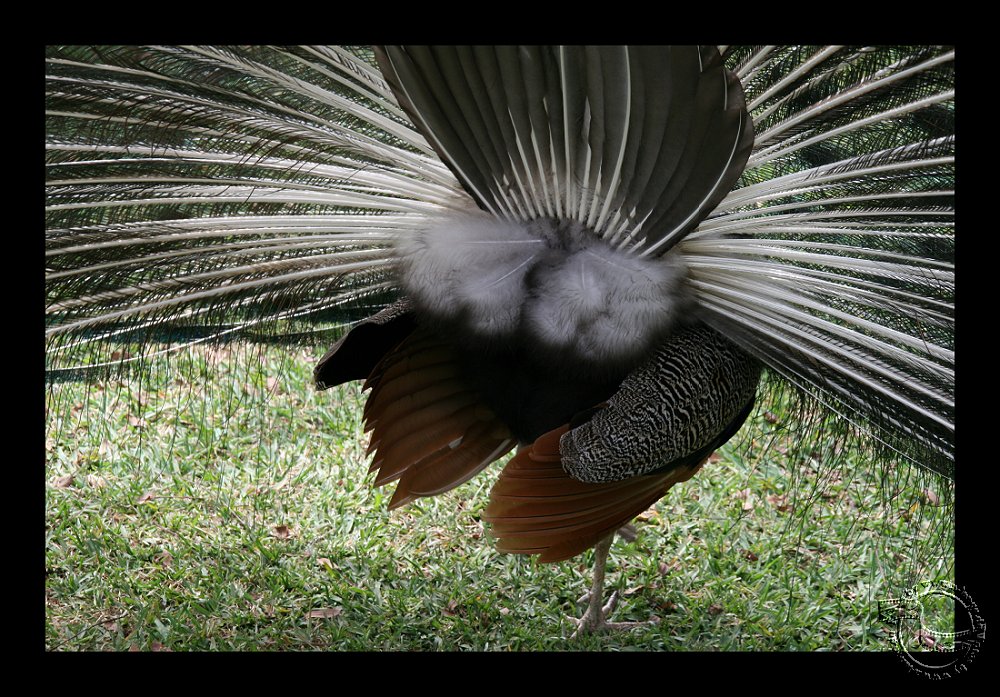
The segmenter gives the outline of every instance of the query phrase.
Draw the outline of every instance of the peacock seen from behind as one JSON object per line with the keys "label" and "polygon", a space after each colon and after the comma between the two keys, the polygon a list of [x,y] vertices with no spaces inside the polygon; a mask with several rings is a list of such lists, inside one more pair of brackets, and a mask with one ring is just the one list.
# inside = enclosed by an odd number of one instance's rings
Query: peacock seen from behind
{"label": "peacock seen from behind", "polygon": [[757,403],[761,379],[790,386],[820,410],[851,422],[886,456],[905,458],[945,475],[953,474],[953,53],[941,47],[480,47],[288,48],[131,47],[53,49],[48,64],[48,326],[50,369],[73,371],[96,342],[212,327],[211,336],[251,337],[321,321],[361,300],[384,308],[346,332],[315,368],[319,388],[361,379],[370,391],[363,409],[376,486],[396,482],[391,508],[453,489],[517,448],[497,480],[484,515],[501,550],[558,562],[597,546],[594,586],[578,632],[613,627],[602,604],[604,565],[614,533],[691,475],[739,430]]}

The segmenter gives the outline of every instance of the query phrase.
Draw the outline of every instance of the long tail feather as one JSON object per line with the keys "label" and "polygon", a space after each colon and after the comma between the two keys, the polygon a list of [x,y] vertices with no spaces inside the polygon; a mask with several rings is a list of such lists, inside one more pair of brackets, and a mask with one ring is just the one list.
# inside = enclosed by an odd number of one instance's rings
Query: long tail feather
{"label": "long tail feather", "polygon": [[868,423],[876,437],[911,459],[951,477],[954,465],[954,231],[953,226],[954,160],[953,52],[944,48],[818,49],[794,47],[756,53],[732,51],[729,59],[739,65],[758,137],[741,182],[679,247],[691,271],[692,287],[707,315],[703,319],[793,382],[819,396],[830,408]]}
{"label": "long tail feather", "polygon": [[384,302],[395,292],[390,251],[396,238],[422,225],[427,214],[465,198],[454,179],[404,118],[383,80],[365,58],[339,49],[307,48],[293,50],[126,47],[92,48],[52,48],[48,76],[48,209],[47,280],[51,367],[75,367],[79,337],[140,337],[155,326],[164,336],[290,332],[305,319],[322,323],[347,304]]}
{"label": "long tail feather", "polygon": [[[876,436],[918,461],[950,474],[953,460],[954,51],[925,47],[727,47],[721,59],[714,49],[386,49],[377,68],[374,53],[330,48],[52,47],[48,58],[47,145],[48,194],[47,273],[49,358],[52,371],[112,360],[88,353],[98,338],[199,340],[218,335],[293,333],[335,323],[340,307],[384,305],[398,293],[393,249],[447,210],[467,210],[474,200],[505,217],[574,219],[622,248],[656,255],[672,246],[687,269],[701,319],[836,410],[874,425]],[[694,147],[711,119],[692,120],[691,109],[705,94],[704,112],[727,122],[707,150]],[[407,103],[397,105],[392,86],[405,76]],[[672,152],[682,130],[693,151]],[[744,93],[750,120],[738,119]]]}

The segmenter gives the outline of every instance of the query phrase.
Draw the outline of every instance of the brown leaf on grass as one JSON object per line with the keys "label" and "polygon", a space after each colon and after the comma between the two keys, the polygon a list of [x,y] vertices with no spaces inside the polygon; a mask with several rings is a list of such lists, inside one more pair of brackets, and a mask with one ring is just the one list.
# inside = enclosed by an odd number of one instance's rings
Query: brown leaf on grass
{"label": "brown leaf on grass", "polygon": [[333,570],[334,568],[332,563],[329,558],[323,557],[317,558],[317,563],[321,566],[328,570]]}
{"label": "brown leaf on grass", "polygon": [[89,487],[97,489],[103,488],[107,486],[106,480],[102,477],[98,475],[93,474],[89,474],[86,479]]}
{"label": "brown leaf on grass", "polygon": [[154,559],[166,567],[172,565],[173,558],[169,551],[165,550],[154,556]]}
{"label": "brown leaf on grass", "polygon": [[151,651],[156,652],[170,652],[173,650],[159,642],[152,642],[151,647]]}
{"label": "brown leaf on grass", "polygon": [[767,500],[777,511],[784,512],[790,511],[792,507],[788,501],[788,495],[767,495]]}
{"label": "brown leaf on grass", "polygon": [[708,458],[708,463],[716,463],[722,460],[722,456],[715,450]]}
{"label": "brown leaf on grass", "polygon": [[136,502],[138,504],[143,504],[148,502],[156,498],[156,494],[152,491],[147,491],[141,496],[139,498]]}
{"label": "brown leaf on grass", "polygon": [[756,562],[759,557],[751,550],[745,550],[743,556],[750,561]]}
{"label": "brown leaf on grass", "polygon": [[718,604],[713,604],[708,608],[708,612],[713,615],[717,615],[723,613],[723,607]]}
{"label": "brown leaf on grass", "polygon": [[743,511],[752,511],[754,508],[754,496],[749,488],[745,488],[733,494],[734,498],[743,501],[742,508]]}
{"label": "brown leaf on grass", "polygon": [[110,358],[113,361],[117,361],[132,358],[132,353],[126,350],[116,350],[111,353]]}
{"label": "brown leaf on grass", "polygon": [[442,609],[442,613],[449,616],[453,616],[457,614],[458,602],[453,599],[449,601],[446,607]]}
{"label": "brown leaf on grass", "polygon": [[274,377],[268,377],[266,380],[266,385],[268,393],[273,394],[282,394],[283,392],[281,389],[279,379]]}
{"label": "brown leaf on grass", "polygon": [[664,612],[675,612],[677,609],[677,604],[669,600],[665,600],[658,603],[659,609]]}
{"label": "brown leaf on grass", "polygon": [[940,501],[939,497],[933,490],[929,489],[925,489],[922,493],[930,505],[935,506],[939,505]]}
{"label": "brown leaf on grass", "polygon": [[778,419],[777,415],[770,411],[765,411],[764,416],[765,421],[770,424],[774,424],[778,423],[779,419]]}
{"label": "brown leaf on grass", "polygon": [[280,539],[287,539],[291,536],[291,532],[288,526],[282,524],[275,526],[272,530],[272,535]]}
{"label": "brown leaf on grass", "polygon": [[137,417],[131,414],[128,418],[128,423],[132,426],[138,428],[147,426],[144,419]]}
{"label": "brown leaf on grass", "polygon": [[75,479],[75,475],[71,474],[57,478],[54,482],[54,486],[57,488],[68,488],[72,486]]}
{"label": "brown leaf on grass", "polygon": [[332,619],[338,617],[343,611],[342,607],[331,607],[330,608],[326,608],[311,610],[306,617],[312,618],[325,619]]}
{"label": "brown leaf on grass", "polygon": [[937,642],[935,637],[930,633],[923,629],[919,629],[915,635],[916,639],[921,642],[925,648],[931,649],[935,648]]}

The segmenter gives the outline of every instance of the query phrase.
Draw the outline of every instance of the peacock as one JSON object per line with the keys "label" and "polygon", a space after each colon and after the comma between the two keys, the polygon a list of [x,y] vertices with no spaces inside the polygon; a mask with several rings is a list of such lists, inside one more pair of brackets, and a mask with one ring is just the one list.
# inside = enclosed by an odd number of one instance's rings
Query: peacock
{"label": "peacock", "polygon": [[493,489],[484,515],[500,550],[559,562],[595,548],[594,580],[578,633],[625,626],[607,620],[616,599],[603,603],[604,567],[613,536],[675,485],[691,478],[781,386],[801,396],[815,413],[851,424],[879,457],[905,459],[949,478],[954,475],[954,51],[941,46],[259,47],[118,47],[51,47],[47,61],[47,355],[50,376],[62,379],[121,362],[114,348],[128,342],[264,341],[333,326],[348,328],[314,367],[319,389],[361,379],[369,392],[363,413],[376,485],[395,484],[391,508],[456,488],[513,451]]}

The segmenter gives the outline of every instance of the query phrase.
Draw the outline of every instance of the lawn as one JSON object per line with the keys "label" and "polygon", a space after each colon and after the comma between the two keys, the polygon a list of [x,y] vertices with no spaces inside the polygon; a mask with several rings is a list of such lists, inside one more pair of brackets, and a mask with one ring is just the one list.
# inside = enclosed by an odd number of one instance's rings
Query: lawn
{"label": "lawn", "polygon": [[46,454],[46,647],[58,651],[419,650],[694,650],[865,651],[893,649],[893,632],[877,615],[878,602],[920,582],[953,580],[953,511],[951,485],[901,463],[873,464],[864,449],[852,449],[817,425],[804,432],[778,402],[756,412],[738,437],[719,451],[696,477],[675,489],[638,519],[636,541],[616,540],[610,556],[609,584],[623,595],[615,620],[661,620],[631,632],[569,639],[573,627],[563,616],[580,614],[579,598],[589,585],[590,553],[551,566],[495,552],[481,516],[499,464],[447,495],[386,512],[391,490],[373,489],[367,470],[359,384],[319,393],[311,387],[311,369],[320,353],[299,348],[233,346],[202,346],[149,361],[149,367],[100,382],[59,382],[48,389]]}

